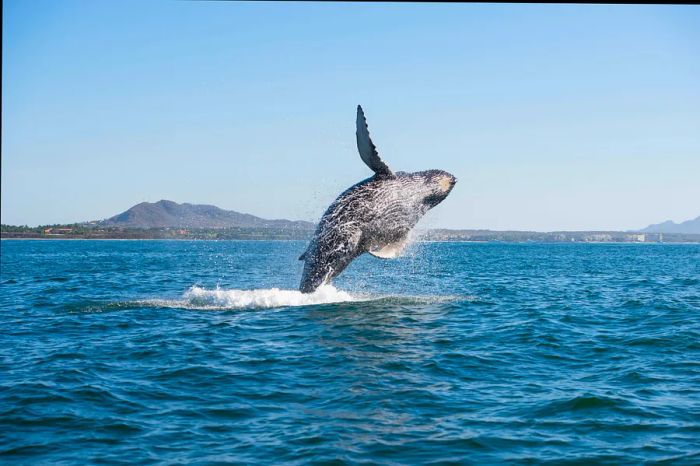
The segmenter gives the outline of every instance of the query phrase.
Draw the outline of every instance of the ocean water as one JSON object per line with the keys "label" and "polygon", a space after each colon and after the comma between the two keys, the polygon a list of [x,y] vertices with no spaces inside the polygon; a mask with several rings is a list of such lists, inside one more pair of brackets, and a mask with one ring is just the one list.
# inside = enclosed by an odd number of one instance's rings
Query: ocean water
{"label": "ocean water", "polygon": [[297,293],[303,242],[101,241],[1,241],[0,354],[0,464],[389,464],[638,464],[643,463],[700,464],[700,246],[645,244],[525,244],[417,243],[399,260],[360,257],[334,284],[309,297]]}

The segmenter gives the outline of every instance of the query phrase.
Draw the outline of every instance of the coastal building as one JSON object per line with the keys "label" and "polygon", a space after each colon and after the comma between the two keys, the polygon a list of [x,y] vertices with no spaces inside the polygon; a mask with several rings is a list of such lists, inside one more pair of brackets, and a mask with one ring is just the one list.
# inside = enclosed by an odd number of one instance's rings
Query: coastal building
{"label": "coastal building", "polygon": [[592,234],[584,236],[584,241],[589,242],[608,242],[612,241],[612,236],[609,234]]}
{"label": "coastal building", "polygon": [[60,235],[69,234],[73,232],[73,228],[45,228],[43,231],[45,236],[46,235]]}

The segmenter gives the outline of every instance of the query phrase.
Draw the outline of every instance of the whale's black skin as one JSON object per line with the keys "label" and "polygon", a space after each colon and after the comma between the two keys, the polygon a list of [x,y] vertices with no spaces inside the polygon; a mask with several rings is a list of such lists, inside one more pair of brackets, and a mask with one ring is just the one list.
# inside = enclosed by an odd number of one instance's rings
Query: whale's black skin
{"label": "whale's black skin", "polygon": [[430,170],[412,173],[398,172],[394,174],[380,159],[369,137],[362,109],[358,105],[358,147],[363,160],[377,172],[374,176],[358,183],[340,194],[323,215],[308,248],[299,259],[305,261],[300,291],[304,293],[313,292],[321,285],[329,282],[346,268],[353,259],[366,252],[382,257],[393,257],[400,251],[410,231],[427,211],[444,200],[455,185],[456,177],[442,170]]}

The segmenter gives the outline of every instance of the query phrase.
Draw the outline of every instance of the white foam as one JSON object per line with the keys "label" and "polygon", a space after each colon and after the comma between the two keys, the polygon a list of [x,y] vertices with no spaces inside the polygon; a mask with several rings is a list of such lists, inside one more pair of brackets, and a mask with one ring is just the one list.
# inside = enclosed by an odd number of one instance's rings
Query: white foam
{"label": "white foam", "polygon": [[318,288],[314,293],[304,294],[296,290],[275,288],[246,290],[236,289],[208,289],[197,286],[193,286],[184,293],[180,299],[151,299],[135,301],[131,303],[150,307],[181,308],[197,310],[221,310],[260,309],[316,305],[349,302],[384,302],[388,304],[435,304],[456,301],[473,301],[479,299],[474,296],[436,296],[386,295],[352,294],[338,289],[331,285],[325,285]]}
{"label": "white foam", "polygon": [[193,286],[185,292],[182,299],[173,301],[161,300],[149,300],[149,304],[160,306],[175,307],[182,307],[194,309],[253,309],[313,305],[346,302],[363,300],[335,288],[331,285],[325,285],[318,288],[314,293],[304,294],[297,290],[281,289],[277,288],[248,290],[230,289],[209,289]]}

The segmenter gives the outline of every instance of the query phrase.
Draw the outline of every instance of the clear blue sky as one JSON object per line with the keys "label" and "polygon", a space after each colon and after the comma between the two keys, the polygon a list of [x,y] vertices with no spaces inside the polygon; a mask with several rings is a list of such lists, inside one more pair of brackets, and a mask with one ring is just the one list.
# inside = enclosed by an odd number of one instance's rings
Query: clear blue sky
{"label": "clear blue sky", "polygon": [[266,217],[316,220],[340,191],[371,174],[357,155],[354,138],[355,105],[362,104],[380,154],[394,170],[446,169],[460,179],[449,199],[432,211],[424,226],[505,229],[629,229],[668,219],[679,221],[700,215],[700,7],[688,6],[252,3],[181,1],[5,1],[3,14],[2,151],[2,223],[33,225],[107,218],[141,201],[168,199],[180,202],[205,203]]}

